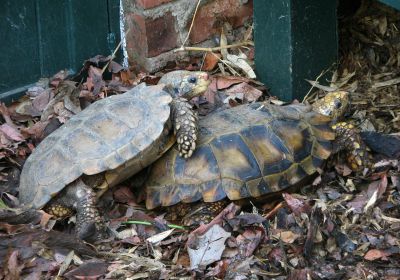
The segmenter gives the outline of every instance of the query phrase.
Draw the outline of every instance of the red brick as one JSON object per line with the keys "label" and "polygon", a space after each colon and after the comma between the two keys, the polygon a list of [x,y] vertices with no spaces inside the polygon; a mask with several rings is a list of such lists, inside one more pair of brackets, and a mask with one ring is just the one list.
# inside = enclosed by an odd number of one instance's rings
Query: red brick
{"label": "red brick", "polygon": [[165,3],[171,2],[174,0],[136,0],[137,4],[144,8],[145,9],[147,9],[155,7]]}
{"label": "red brick", "polygon": [[[247,4],[242,4],[243,1],[239,0],[215,0],[200,7],[196,15],[190,38],[192,44],[198,43],[206,40],[215,34],[220,34],[220,26],[216,23],[227,21],[235,28],[243,25],[253,14],[253,1],[249,0]],[[188,22],[189,27],[191,22]]]}
{"label": "red brick", "polygon": [[154,19],[144,17],[144,16],[133,13],[126,14],[126,25],[129,30],[129,34],[126,34],[127,48],[128,52],[136,58],[145,57],[153,57],[177,47],[177,41],[178,35],[175,29],[175,18],[169,11],[161,17]]}
{"label": "red brick", "polygon": [[125,14],[125,22],[126,30],[129,30],[129,32],[125,34],[126,38],[126,44],[127,50],[131,56],[132,54],[134,59],[141,57],[146,57],[148,48],[147,47],[147,39],[145,22],[145,18],[139,15],[133,13]]}
{"label": "red brick", "polygon": [[175,18],[170,11],[161,17],[153,20],[146,20],[146,26],[148,46],[148,57],[152,57],[175,48],[178,46],[177,43],[178,36],[177,32],[175,28]]}

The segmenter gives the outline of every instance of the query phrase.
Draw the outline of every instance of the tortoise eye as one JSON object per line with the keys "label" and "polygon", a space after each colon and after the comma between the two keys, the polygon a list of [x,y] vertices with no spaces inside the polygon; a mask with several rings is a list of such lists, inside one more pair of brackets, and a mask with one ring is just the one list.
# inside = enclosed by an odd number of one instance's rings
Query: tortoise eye
{"label": "tortoise eye", "polygon": [[337,100],[335,100],[334,104],[335,102],[335,106],[337,109],[341,108],[342,104],[341,101]]}
{"label": "tortoise eye", "polygon": [[193,83],[193,84],[197,82],[197,78],[195,77],[191,77],[188,79],[189,83]]}

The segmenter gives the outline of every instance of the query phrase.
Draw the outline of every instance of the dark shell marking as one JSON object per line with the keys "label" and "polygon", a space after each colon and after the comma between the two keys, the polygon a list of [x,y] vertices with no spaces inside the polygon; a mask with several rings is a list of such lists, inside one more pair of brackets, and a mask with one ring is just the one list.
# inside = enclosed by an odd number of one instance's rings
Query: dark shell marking
{"label": "dark shell marking", "polygon": [[26,161],[21,175],[20,186],[20,201],[25,205],[36,208],[41,208],[67,185],[78,178],[83,174],[91,175],[114,169],[125,164],[129,161],[130,167],[129,172],[119,174],[116,182],[125,179],[148,164],[153,158],[147,160],[147,155],[154,154],[154,149],[160,149],[161,143],[165,142],[164,138],[171,137],[162,132],[168,130],[170,115],[170,105],[172,98],[168,93],[162,90],[162,86],[144,87],[138,86],[131,91],[121,95],[112,96],[94,103],[79,114],[74,116],[65,124],[42,141],[37,147],[35,152]]}
{"label": "dark shell marking", "polygon": [[150,209],[160,206],[169,206],[181,202],[189,203],[203,199],[206,202],[214,202],[227,197],[231,200],[237,200],[249,197],[257,197],[282,190],[295,184],[316,172],[330,155],[332,151],[332,141],[336,137],[330,126],[331,119],[311,111],[309,107],[301,105],[294,105],[282,107],[266,105],[262,107],[258,104],[240,106],[210,115],[200,121],[200,131],[198,148],[190,160],[180,158],[175,146],[154,164],[147,185],[147,197],[146,206]]}

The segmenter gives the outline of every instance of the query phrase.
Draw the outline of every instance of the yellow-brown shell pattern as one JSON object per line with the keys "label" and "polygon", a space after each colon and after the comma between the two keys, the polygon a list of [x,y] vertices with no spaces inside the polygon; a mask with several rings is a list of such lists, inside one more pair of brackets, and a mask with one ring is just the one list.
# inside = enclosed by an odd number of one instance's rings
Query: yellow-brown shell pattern
{"label": "yellow-brown shell pattern", "polygon": [[240,106],[210,115],[200,121],[199,143],[197,149],[189,160],[180,158],[176,148],[170,150],[154,164],[147,184],[147,195],[146,206],[151,209],[160,206],[169,206],[182,202],[187,203],[202,200],[206,202],[213,202],[221,200],[227,197],[231,200],[237,200],[250,197],[259,197],[263,195],[280,191],[297,183],[318,171],[332,152],[332,141],[336,137],[330,126],[331,118],[323,116],[312,111],[310,107],[302,105],[293,105],[282,107],[267,105],[253,104]]}

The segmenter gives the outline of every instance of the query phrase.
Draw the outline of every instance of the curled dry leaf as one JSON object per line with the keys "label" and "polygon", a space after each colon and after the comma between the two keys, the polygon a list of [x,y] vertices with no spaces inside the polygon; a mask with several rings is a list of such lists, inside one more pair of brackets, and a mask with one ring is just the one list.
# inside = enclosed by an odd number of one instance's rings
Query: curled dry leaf
{"label": "curled dry leaf", "polygon": [[38,121],[33,125],[29,127],[25,128],[26,127],[21,128],[21,132],[26,138],[31,137],[36,140],[39,140],[43,138],[44,136],[44,131],[47,126],[49,123],[49,121]]}
{"label": "curled dry leaf", "polygon": [[159,242],[163,240],[169,236],[170,235],[171,235],[174,230],[175,229],[169,229],[171,230],[164,231],[155,235],[151,236],[152,237],[147,238],[147,241],[154,244]]}
{"label": "curled dry leaf", "polygon": [[10,140],[19,142],[24,141],[24,138],[20,132],[17,128],[6,123],[0,126],[0,131]]}
{"label": "curled dry leaf", "polygon": [[381,179],[371,182],[368,187],[367,191],[364,190],[351,201],[347,203],[348,207],[351,207],[355,213],[367,212],[370,208],[374,206],[377,200],[381,198],[383,194],[386,190],[388,182],[386,175],[383,175]]}
{"label": "curled dry leaf", "polygon": [[383,250],[375,249],[371,249],[364,255],[364,259],[371,261],[379,259],[386,260],[387,260],[387,257],[391,255],[390,253],[386,252]]}
{"label": "curled dry leaf", "polygon": [[276,234],[272,235],[272,237],[283,241],[283,242],[291,244],[292,243],[297,240],[300,236],[300,235],[293,233],[295,232],[289,231],[283,231]]}
{"label": "curled dry leaf", "polygon": [[236,85],[235,85],[225,91],[230,96],[227,98],[235,98],[243,101],[244,102],[254,102],[258,100],[262,95],[262,91],[259,90],[253,87],[247,83],[241,83]]}
{"label": "curled dry leaf", "polygon": [[301,215],[303,213],[309,214],[311,211],[311,206],[307,204],[308,203],[304,200],[299,199],[292,195],[287,193],[283,193],[282,195],[292,212],[297,215]]}
{"label": "curled dry leaf", "polygon": [[108,264],[103,261],[99,260],[95,260],[93,261],[89,261],[81,265],[77,268],[72,270],[65,274],[65,277],[75,279],[97,279],[106,274],[108,266]]}
{"label": "curled dry leaf", "polygon": [[18,260],[19,252],[18,250],[10,250],[10,252],[7,256],[6,265],[4,268],[5,279],[14,280],[20,279],[20,277],[21,271],[23,267],[18,264]]}
{"label": "curled dry leaf", "polygon": [[247,61],[247,57],[243,54],[240,55],[240,56],[229,54],[227,54],[227,60],[233,64],[238,68],[242,70],[246,75],[247,77],[251,79],[255,79],[256,77],[256,75],[254,71]]}
{"label": "curled dry leaf", "polygon": [[205,56],[204,61],[202,68],[202,71],[212,71],[217,65],[221,57],[221,55],[219,54],[208,52],[207,52]]}
{"label": "curled dry leaf", "polygon": [[260,243],[264,236],[264,231],[259,228],[254,228],[252,229],[247,229],[241,234],[236,238],[236,243],[238,244],[239,248],[240,257],[243,258],[250,257],[256,249]]}
{"label": "curled dry leaf", "polygon": [[196,240],[193,240],[193,244],[197,245],[194,247],[188,247],[188,252],[190,259],[191,269],[195,269],[201,266],[205,266],[214,262],[220,260],[220,259],[225,248],[225,242],[227,238],[231,236],[231,233],[226,232],[220,225],[214,224],[204,235],[196,236]]}
{"label": "curled dry leaf", "polygon": [[94,95],[98,95],[101,91],[105,85],[105,83],[102,77],[102,74],[101,69],[91,66],[90,65],[89,72],[89,78],[91,78],[91,81],[93,85],[93,93]]}

